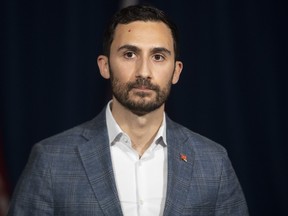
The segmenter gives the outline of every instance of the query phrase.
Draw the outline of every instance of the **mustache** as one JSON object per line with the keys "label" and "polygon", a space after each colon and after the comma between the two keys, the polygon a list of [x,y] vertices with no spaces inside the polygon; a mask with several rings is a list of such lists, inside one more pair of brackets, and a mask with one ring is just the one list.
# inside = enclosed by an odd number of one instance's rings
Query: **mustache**
{"label": "mustache", "polygon": [[150,80],[150,79],[140,77],[135,80],[135,82],[129,82],[127,85],[129,90],[134,89],[132,88],[137,88],[144,87],[151,90],[155,90],[156,91],[160,89],[161,88],[157,85],[152,84]]}

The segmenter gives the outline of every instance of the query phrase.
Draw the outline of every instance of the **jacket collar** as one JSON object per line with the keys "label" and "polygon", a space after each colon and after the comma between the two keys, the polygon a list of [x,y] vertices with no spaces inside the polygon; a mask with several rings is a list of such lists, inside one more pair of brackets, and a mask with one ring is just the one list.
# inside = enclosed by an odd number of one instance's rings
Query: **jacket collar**
{"label": "jacket collar", "polygon": [[86,124],[83,132],[83,136],[89,141],[78,146],[78,150],[85,170],[89,180],[94,192],[96,198],[104,214],[108,216],[115,215],[123,216],[121,209],[120,202],[118,197],[117,192],[113,171],[107,130],[105,118],[105,108],[99,115],[90,122]]}
{"label": "jacket collar", "polygon": [[194,161],[194,152],[192,148],[191,141],[183,129],[183,127],[174,122],[167,117],[167,125],[168,159],[168,172],[167,193],[164,212],[164,216],[173,214],[172,211],[174,212],[181,213],[184,208],[185,203],[187,198],[188,192],[187,192],[190,186],[192,176]]}

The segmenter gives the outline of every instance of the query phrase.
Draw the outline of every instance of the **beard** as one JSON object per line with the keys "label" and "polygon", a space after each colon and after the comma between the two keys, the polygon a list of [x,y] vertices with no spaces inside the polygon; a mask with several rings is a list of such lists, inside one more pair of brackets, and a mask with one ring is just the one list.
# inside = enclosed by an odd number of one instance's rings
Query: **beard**
{"label": "beard", "polygon": [[[140,77],[133,81],[126,83],[120,83],[119,79],[115,78],[114,74],[110,66],[110,75],[112,91],[113,96],[115,97],[120,104],[128,109],[133,113],[139,116],[142,116],[155,110],[161,107],[165,103],[169,96],[172,83],[172,79],[173,75],[171,77],[165,87],[161,89],[160,85],[152,84],[149,78]],[[139,91],[133,92],[133,89],[138,89],[143,88],[151,91]]]}

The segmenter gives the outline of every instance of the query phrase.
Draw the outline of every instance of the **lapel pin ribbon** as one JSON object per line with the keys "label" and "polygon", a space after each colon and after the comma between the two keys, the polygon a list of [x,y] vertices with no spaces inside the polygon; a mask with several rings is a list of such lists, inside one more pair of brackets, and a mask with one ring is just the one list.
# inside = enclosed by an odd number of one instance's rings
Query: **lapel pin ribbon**
{"label": "lapel pin ribbon", "polygon": [[184,154],[180,154],[181,161],[182,160],[184,161],[187,162],[187,156]]}

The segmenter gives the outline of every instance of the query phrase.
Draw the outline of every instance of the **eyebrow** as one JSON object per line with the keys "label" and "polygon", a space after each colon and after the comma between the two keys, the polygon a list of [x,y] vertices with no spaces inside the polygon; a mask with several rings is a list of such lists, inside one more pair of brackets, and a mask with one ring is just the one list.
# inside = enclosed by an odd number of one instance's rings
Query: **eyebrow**
{"label": "eyebrow", "polygon": [[171,51],[163,47],[156,47],[152,49],[152,52],[155,53],[165,53],[169,55],[171,55]]}
{"label": "eyebrow", "polygon": [[130,50],[134,52],[139,52],[140,50],[137,46],[126,44],[124,45],[120,47],[119,47],[117,51],[126,50]]}
{"label": "eyebrow", "polygon": [[[140,52],[140,49],[136,46],[128,44],[126,44],[118,48],[118,51],[125,50],[130,50],[134,52]],[[165,53],[169,55],[171,55],[171,51],[166,48],[162,47],[155,47],[151,49],[151,52],[154,53]]]}

